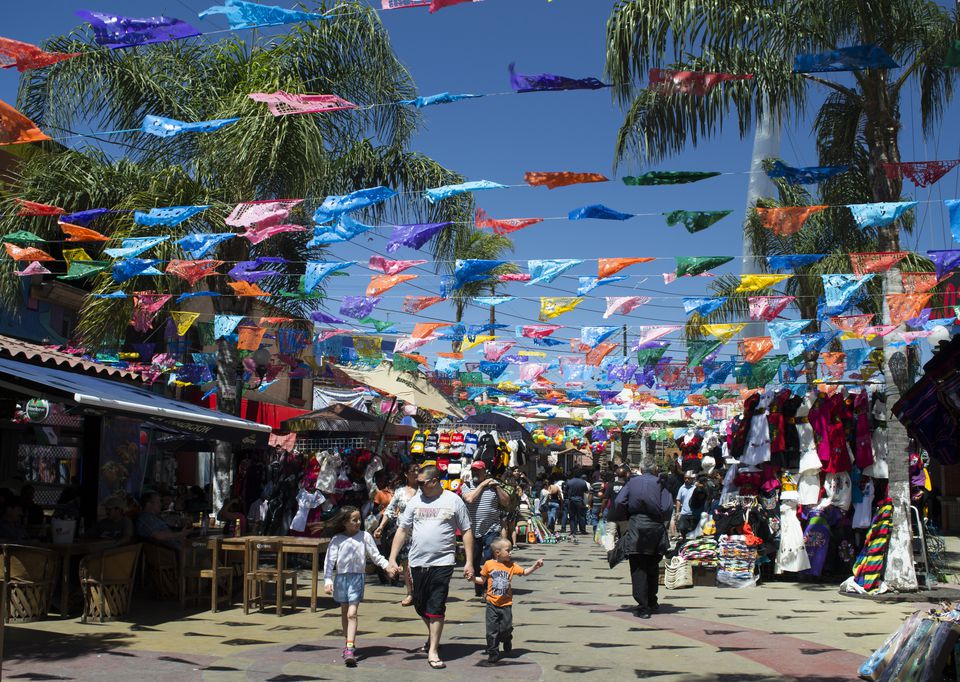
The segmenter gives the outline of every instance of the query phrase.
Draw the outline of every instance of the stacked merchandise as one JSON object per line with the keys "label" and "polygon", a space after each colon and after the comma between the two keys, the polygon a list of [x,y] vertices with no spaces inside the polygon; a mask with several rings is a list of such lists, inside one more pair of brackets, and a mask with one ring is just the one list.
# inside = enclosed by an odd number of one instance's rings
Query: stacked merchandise
{"label": "stacked merchandise", "polygon": [[929,680],[956,680],[958,668],[956,646],[960,629],[960,603],[924,612],[914,612],[861,666],[858,673],[862,679],[880,682],[923,682]]}
{"label": "stacked merchandise", "polygon": [[526,461],[526,446],[522,439],[507,440],[493,431],[481,431],[467,427],[445,428],[441,426],[434,429],[415,430],[410,443],[410,453],[414,461],[422,465],[435,464],[444,473],[443,488],[459,493],[463,480],[468,479],[473,460],[483,461],[493,476],[499,476],[509,467],[523,466]]}
{"label": "stacked merchandise", "polygon": [[718,564],[717,579],[718,585],[740,588],[756,586],[756,578],[754,568],[757,557],[757,551],[747,544],[747,537],[743,535],[721,535],[718,542]]}
{"label": "stacked merchandise", "polygon": [[707,567],[717,567],[719,563],[718,541],[715,537],[704,536],[700,538],[686,542],[680,550],[679,556],[695,565]]}

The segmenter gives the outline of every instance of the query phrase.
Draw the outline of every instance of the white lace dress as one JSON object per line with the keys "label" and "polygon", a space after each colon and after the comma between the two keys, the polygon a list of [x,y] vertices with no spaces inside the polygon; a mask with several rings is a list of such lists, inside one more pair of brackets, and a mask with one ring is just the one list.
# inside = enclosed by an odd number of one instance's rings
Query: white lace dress
{"label": "white lace dress", "polygon": [[780,546],[776,557],[775,570],[777,574],[785,572],[799,572],[810,568],[810,562],[805,548],[803,531],[797,516],[798,495],[791,492],[783,492],[781,496],[780,515],[781,524],[780,537]]}
{"label": "white lace dress", "polygon": [[766,412],[775,397],[774,393],[770,392],[761,397],[757,407],[758,411],[762,410],[763,414],[757,414],[752,417],[745,450],[740,460],[741,465],[747,465],[756,466],[769,461],[771,457],[770,444],[770,430]]}
{"label": "white lace dress", "polygon": [[801,423],[802,419],[806,419],[813,405],[814,395],[808,394],[799,407],[796,415],[801,457],[799,462],[797,483],[800,503],[806,506],[815,505],[819,502],[820,490],[820,480],[819,475],[822,468],[822,463],[818,455],[813,427],[808,423]]}

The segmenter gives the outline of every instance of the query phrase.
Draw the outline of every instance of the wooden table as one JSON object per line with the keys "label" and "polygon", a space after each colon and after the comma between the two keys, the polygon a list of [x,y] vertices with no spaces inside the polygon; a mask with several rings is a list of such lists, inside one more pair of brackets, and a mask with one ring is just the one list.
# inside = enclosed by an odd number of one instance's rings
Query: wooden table
{"label": "wooden table", "polygon": [[82,540],[66,544],[45,543],[33,542],[28,545],[52,551],[59,555],[61,563],[61,580],[60,613],[61,617],[69,616],[69,599],[72,582],[71,577],[72,560],[76,557],[80,557],[118,545],[114,540]]}
{"label": "wooden table", "polygon": [[[318,538],[294,536],[258,536],[225,537],[221,539],[221,550],[245,553],[247,541],[274,542],[281,542],[285,553],[302,554],[311,556],[311,586],[310,611],[315,613],[318,597],[319,561],[320,554],[325,552],[330,542],[330,538]],[[244,555],[244,567],[246,572],[247,559]],[[208,546],[213,549],[212,542],[208,542]]]}

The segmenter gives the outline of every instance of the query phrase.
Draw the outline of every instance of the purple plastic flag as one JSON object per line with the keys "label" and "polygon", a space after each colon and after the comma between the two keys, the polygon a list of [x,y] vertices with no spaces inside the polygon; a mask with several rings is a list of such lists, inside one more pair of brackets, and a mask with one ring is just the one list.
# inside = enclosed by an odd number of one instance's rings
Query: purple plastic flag
{"label": "purple plastic flag", "polygon": [[324,14],[299,11],[287,9],[277,6],[262,5],[244,0],[226,0],[224,5],[211,6],[198,14],[202,18],[214,14],[221,14],[225,15],[231,30],[247,29],[263,26],[272,26],[321,20],[333,18]]}
{"label": "purple plastic flag", "polygon": [[86,227],[94,220],[101,216],[113,212],[109,209],[103,208],[96,208],[60,216],[59,220],[63,222]]}
{"label": "purple plastic flag", "polygon": [[576,79],[548,73],[536,74],[520,74],[515,71],[515,64],[511,63],[509,67],[511,87],[519,93],[541,91],[551,91],[585,89],[594,90],[611,86],[592,77]]}
{"label": "purple plastic flag", "polygon": [[381,301],[381,297],[351,296],[345,296],[342,300],[339,312],[344,315],[357,319],[361,319],[370,315],[377,304]]}
{"label": "purple plastic flag", "polygon": [[403,246],[418,249],[428,242],[437,233],[453,224],[452,222],[438,223],[397,225],[393,229],[390,241],[385,248],[388,253],[393,253],[397,251]]}
{"label": "purple plastic flag", "polygon": [[239,118],[218,119],[195,122],[185,122],[153,115],[146,115],[141,126],[142,132],[162,138],[173,137],[185,132],[213,132],[240,120]]}
{"label": "purple plastic flag", "polygon": [[634,215],[620,212],[600,204],[595,204],[575,209],[569,213],[568,218],[570,220],[596,219],[615,220],[623,221],[634,217]]}
{"label": "purple plastic flag", "polygon": [[194,233],[180,239],[177,244],[194,259],[201,259],[220,243],[236,236],[234,233]]}
{"label": "purple plastic flag", "polygon": [[346,195],[338,196],[334,195],[328,196],[314,214],[313,221],[318,224],[324,224],[334,220],[344,214],[378,204],[386,200],[396,196],[396,192],[390,188],[380,186],[359,190]]}
{"label": "purple plastic flag", "polygon": [[323,311],[318,310],[310,313],[310,318],[312,321],[324,324],[343,324],[345,321]]}
{"label": "purple plastic flag", "polygon": [[254,283],[269,277],[281,275],[281,272],[273,270],[254,271],[256,267],[269,263],[279,264],[289,262],[285,259],[280,257],[260,257],[251,261],[239,261],[227,274],[234,279]]}
{"label": "purple plastic flag", "polygon": [[175,206],[159,208],[152,208],[148,212],[136,211],[134,217],[135,223],[139,225],[152,227],[157,226],[177,226],[186,220],[210,207],[209,205],[200,206],[194,205],[192,206]]}
{"label": "purple plastic flag", "polygon": [[79,10],[74,14],[91,24],[94,32],[95,41],[100,45],[114,49],[171,41],[201,35],[200,31],[184,21],[174,18],[162,16],[142,18],[136,18],[85,10]]}
{"label": "purple plastic flag", "polygon": [[928,250],[927,255],[934,263],[937,280],[941,280],[947,274],[960,267],[960,250]]}

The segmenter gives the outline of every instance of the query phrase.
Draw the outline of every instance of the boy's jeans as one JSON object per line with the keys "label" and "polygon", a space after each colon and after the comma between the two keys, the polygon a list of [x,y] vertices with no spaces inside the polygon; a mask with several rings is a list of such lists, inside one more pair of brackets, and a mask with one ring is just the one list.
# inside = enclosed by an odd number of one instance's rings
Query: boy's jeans
{"label": "boy's jeans", "polygon": [[486,633],[487,647],[486,652],[490,656],[498,653],[500,643],[512,641],[512,606],[498,607],[493,605],[488,602],[486,606]]}

